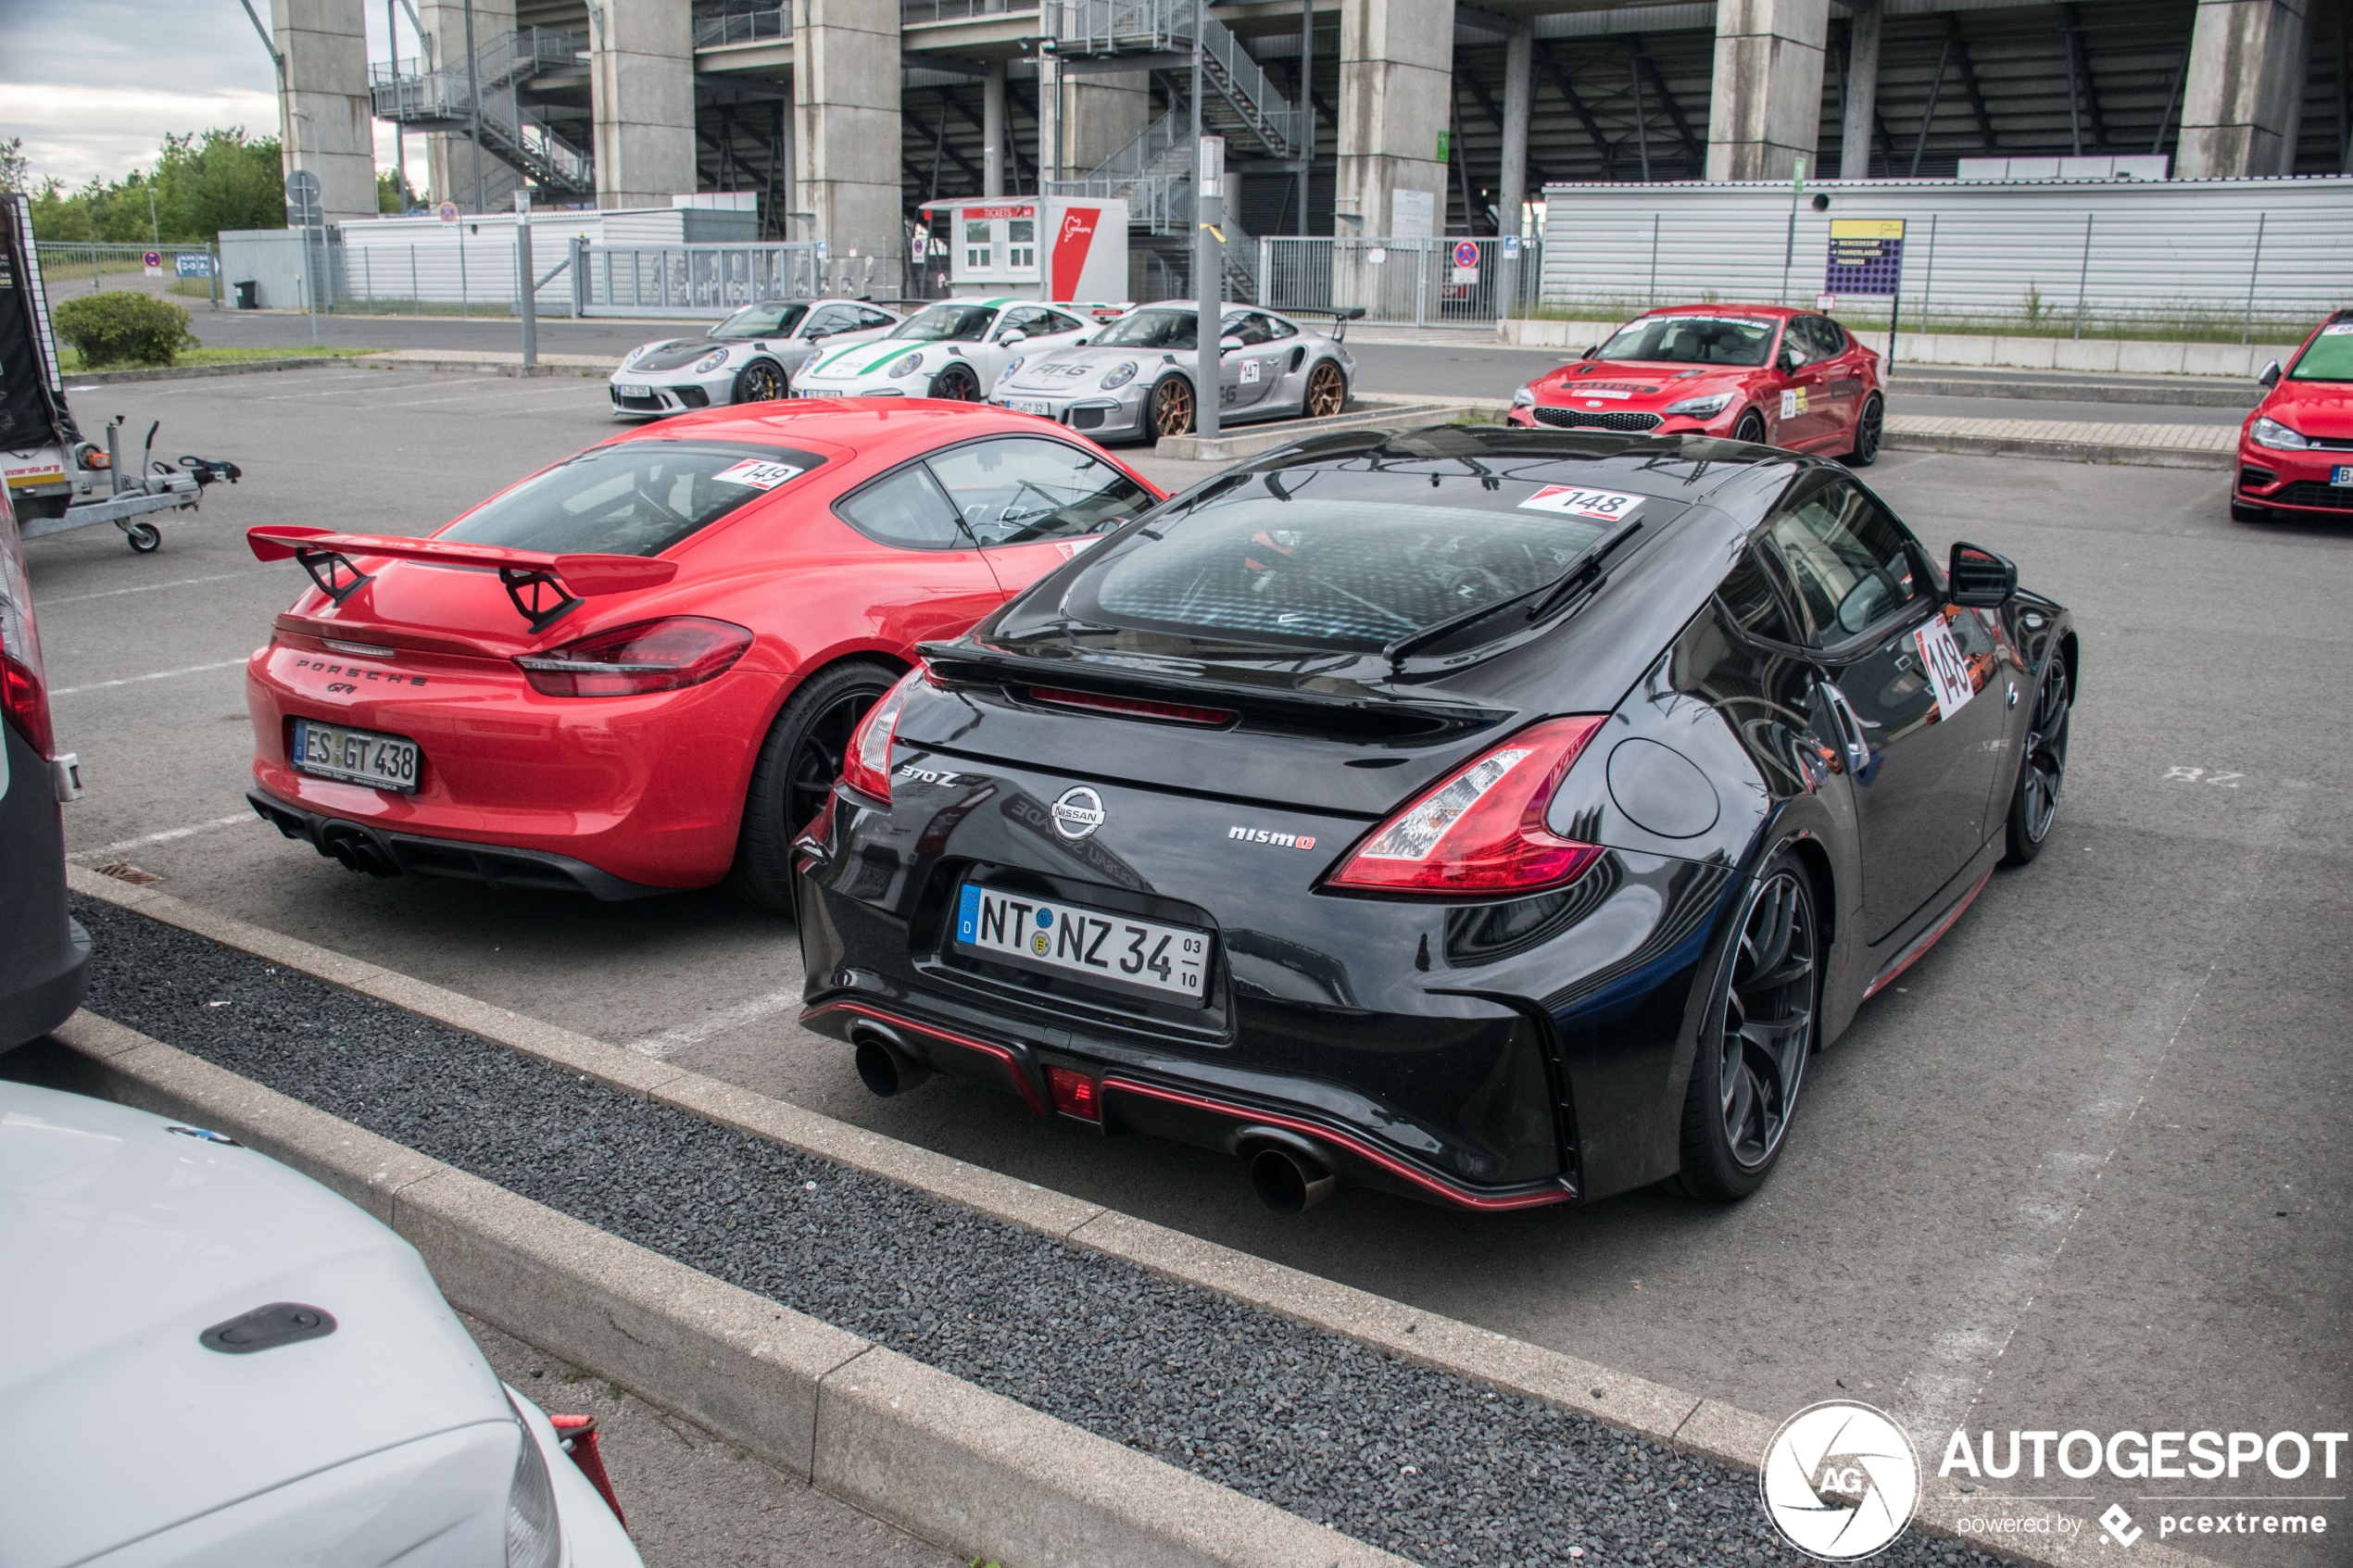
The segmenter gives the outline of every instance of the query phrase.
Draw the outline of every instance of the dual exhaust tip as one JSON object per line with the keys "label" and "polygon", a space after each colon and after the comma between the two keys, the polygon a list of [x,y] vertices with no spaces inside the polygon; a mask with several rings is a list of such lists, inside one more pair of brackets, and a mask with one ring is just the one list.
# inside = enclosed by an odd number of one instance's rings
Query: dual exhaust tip
{"label": "dual exhaust tip", "polygon": [[[1253,1192],[1272,1212],[1287,1217],[1300,1214],[1331,1196],[1339,1182],[1319,1147],[1311,1140],[1281,1129],[1250,1125],[1236,1132],[1228,1145],[1247,1161]],[[863,1085],[878,1098],[890,1098],[918,1087],[930,1079],[932,1070],[918,1060],[895,1034],[877,1024],[862,1022],[851,1031],[855,1067]]]}

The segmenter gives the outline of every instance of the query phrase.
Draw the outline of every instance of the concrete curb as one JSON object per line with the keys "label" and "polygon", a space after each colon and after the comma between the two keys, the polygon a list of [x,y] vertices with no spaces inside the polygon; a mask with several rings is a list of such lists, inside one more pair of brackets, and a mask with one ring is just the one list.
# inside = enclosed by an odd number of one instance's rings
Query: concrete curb
{"label": "concrete curb", "polygon": [[1889,433],[1882,439],[1882,449],[1996,457],[2019,457],[2085,463],[2229,470],[2236,465],[2236,451],[2215,452],[2114,444],[1976,436],[1930,432]]}
{"label": "concrete curb", "polygon": [[[1109,1256],[1491,1388],[1537,1399],[1746,1474],[1758,1474],[1775,1424],[1761,1416],[1407,1305],[921,1148],[200,908],[76,865],[68,867],[72,889],[391,1004],[612,1086]],[[1982,1490],[1964,1499],[1924,1492],[1916,1524],[1924,1532],[2046,1568],[2114,1561],[2091,1542],[2057,1534],[2057,1511]],[[2211,1568],[2201,1561],[2142,1541],[2133,1559],[2147,1568]],[[2024,1524],[1998,1539],[1961,1529],[1958,1521],[1994,1513]]]}
{"label": "concrete curb", "polygon": [[500,375],[517,378],[571,377],[593,379],[607,378],[621,361],[616,358],[558,355],[543,356],[535,366],[524,367],[518,351],[450,351],[406,349],[377,352],[347,361],[369,369],[418,370]]}
{"label": "concrete curb", "polygon": [[322,366],[363,361],[374,350],[240,361],[216,364],[162,367],[141,370],[82,372],[66,377],[69,391],[81,386],[195,379],[308,369]]}
{"label": "concrete curb", "polygon": [[1903,375],[1883,382],[1882,389],[1891,395],[1927,395],[1981,397],[2009,400],[2082,402],[2252,409],[2262,396],[2260,390],[2243,391],[2236,387],[2188,386],[2174,388],[2145,384],[2072,383],[2040,381],[1997,381],[1987,378],[1937,378]]}
{"label": "concrete curb", "polygon": [[1170,1568],[1411,1568],[1404,1560],[1015,1403],[448,1167],[86,1011],[54,1033],[86,1063],[84,1086],[122,1103],[228,1134],[360,1203],[415,1246],[453,1305],[698,1423],[783,1472],[947,1549],[1050,1567],[1112,1564]]}

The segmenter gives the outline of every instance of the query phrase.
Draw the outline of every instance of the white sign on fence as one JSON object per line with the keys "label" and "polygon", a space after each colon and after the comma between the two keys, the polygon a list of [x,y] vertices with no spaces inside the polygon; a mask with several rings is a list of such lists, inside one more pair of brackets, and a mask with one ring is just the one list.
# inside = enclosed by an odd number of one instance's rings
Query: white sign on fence
{"label": "white sign on fence", "polygon": [[1411,237],[1427,238],[1434,234],[1435,197],[1432,192],[1398,189],[1391,193],[1391,220],[1389,232],[1391,237],[1403,238]]}

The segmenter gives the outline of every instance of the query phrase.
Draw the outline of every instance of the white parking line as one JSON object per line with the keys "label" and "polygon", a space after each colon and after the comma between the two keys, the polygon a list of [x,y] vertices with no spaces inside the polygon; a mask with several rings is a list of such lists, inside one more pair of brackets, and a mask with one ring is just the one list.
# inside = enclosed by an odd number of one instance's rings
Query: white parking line
{"label": "white parking line", "polygon": [[143,847],[185,838],[223,827],[242,823],[258,823],[262,820],[249,811],[120,841],[101,847],[70,852],[69,859],[88,859],[111,856]]}
{"label": "white parking line", "polygon": [[719,1035],[799,1005],[803,998],[800,987],[761,995],[709,1015],[698,1022],[627,1043],[627,1049],[659,1060],[682,1047],[698,1044]]}
{"label": "white parking line", "polygon": [[82,686],[52,690],[48,694],[51,699],[194,673],[222,670],[244,665],[247,660],[242,656],[235,659],[102,682]]}
{"label": "white parking line", "polygon": [[[532,390],[515,389],[487,391],[476,394],[453,396],[373,403],[370,408],[400,408],[481,400],[498,397],[519,397],[535,395]],[[540,394],[561,392],[578,395],[581,389],[568,381],[536,391]]]}
{"label": "white parking line", "polygon": [[56,597],[35,597],[35,610],[45,610],[57,606],[126,595],[225,581],[240,577],[264,575],[258,571],[240,571],[98,592]]}

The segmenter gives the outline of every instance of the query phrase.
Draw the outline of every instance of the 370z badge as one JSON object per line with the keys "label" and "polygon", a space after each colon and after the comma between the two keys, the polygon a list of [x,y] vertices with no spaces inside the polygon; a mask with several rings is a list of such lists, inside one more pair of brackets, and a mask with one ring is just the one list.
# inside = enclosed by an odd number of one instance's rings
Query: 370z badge
{"label": "370z badge", "polygon": [[1050,809],[1050,816],[1058,834],[1066,839],[1080,840],[1088,837],[1105,822],[1107,814],[1098,793],[1088,787],[1079,786],[1068,790],[1055,800]]}

